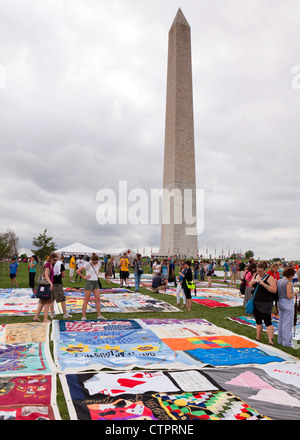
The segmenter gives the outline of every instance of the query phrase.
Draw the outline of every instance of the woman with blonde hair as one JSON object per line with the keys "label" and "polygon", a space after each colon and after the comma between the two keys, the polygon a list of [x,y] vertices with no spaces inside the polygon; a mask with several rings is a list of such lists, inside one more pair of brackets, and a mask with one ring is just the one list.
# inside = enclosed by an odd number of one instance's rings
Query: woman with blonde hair
{"label": "woman with blonde hair", "polygon": [[[86,280],[85,285],[85,295],[82,307],[82,316],[81,320],[84,321],[86,320],[86,313],[87,307],[91,297],[92,292],[94,295],[97,314],[97,319],[106,320],[101,314],[100,291],[100,283],[98,278],[101,266],[101,264],[99,261],[99,257],[95,254],[93,254],[90,261],[86,263],[76,271],[78,275]],[[83,271],[85,270],[86,275],[84,277]]]}
{"label": "woman with blonde hair", "polygon": [[277,281],[280,279],[280,275],[279,270],[278,272],[279,267],[278,263],[273,263],[270,268],[268,272],[266,272],[270,275]]}
{"label": "woman with blonde hair", "polygon": [[[268,272],[267,273],[274,278],[276,283],[280,280],[280,274],[278,268],[279,270],[279,264],[275,262],[275,263],[272,264]],[[276,299],[275,304],[275,314],[279,315],[278,314],[279,312],[278,309],[278,304]]]}

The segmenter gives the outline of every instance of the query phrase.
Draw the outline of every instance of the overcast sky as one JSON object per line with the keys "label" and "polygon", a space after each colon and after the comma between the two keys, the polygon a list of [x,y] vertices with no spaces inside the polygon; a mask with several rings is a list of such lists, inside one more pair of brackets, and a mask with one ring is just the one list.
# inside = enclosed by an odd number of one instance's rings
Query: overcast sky
{"label": "overcast sky", "polygon": [[0,137],[1,141],[0,188],[1,229],[13,228],[20,239],[20,246],[25,249],[32,249],[32,239],[46,229],[60,248],[76,241],[106,251],[121,247],[158,249],[160,241],[160,225],[99,225],[95,216],[99,205],[96,199],[97,192],[104,187],[117,190],[119,181],[127,180],[129,189],[142,188],[148,191],[162,188],[167,68],[168,33],[179,6],[191,26],[197,187],[205,190],[204,231],[199,236],[199,251],[205,255],[207,248],[212,256],[230,250],[252,250],[260,258],[280,257],[300,259],[299,185],[300,165],[300,90],[294,68],[300,64],[300,2],[291,0],[253,0],[247,3],[236,0],[150,0],[0,0]]}

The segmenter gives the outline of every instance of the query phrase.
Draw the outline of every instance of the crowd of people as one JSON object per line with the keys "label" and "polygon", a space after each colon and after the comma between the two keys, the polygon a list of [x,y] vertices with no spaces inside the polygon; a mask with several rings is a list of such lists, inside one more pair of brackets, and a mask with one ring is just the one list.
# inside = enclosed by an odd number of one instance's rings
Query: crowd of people
{"label": "crowd of people", "polygon": [[195,285],[195,270],[193,278],[192,264],[192,260],[181,261],[179,271],[178,281],[175,272],[175,262],[172,258],[171,260],[163,259],[160,263],[159,259],[155,259],[152,265],[152,271],[153,277],[151,287],[152,292],[160,292],[165,291],[168,286],[168,283],[173,283],[177,289],[176,292],[177,302],[176,306],[180,304],[180,295],[183,299],[183,306],[187,311],[191,311],[192,302],[191,291],[196,288]]}
{"label": "crowd of people", "polygon": [[[272,323],[272,312],[275,304],[275,313],[279,316],[278,333],[278,343],[284,346],[292,347],[293,329],[296,324],[297,312],[297,302],[295,298],[298,292],[294,288],[294,281],[300,281],[300,269],[298,264],[288,264],[280,262],[269,264],[263,261],[256,262],[252,257],[247,264],[241,260],[225,261],[223,265],[224,275],[223,283],[227,283],[228,276],[230,276],[230,287],[237,287],[237,281],[245,283],[244,298],[243,304],[245,308],[249,300],[253,298],[254,306],[253,314],[256,324],[256,341],[261,341],[263,326],[265,324],[270,345],[274,346],[274,327]],[[162,260],[154,259],[150,272],[153,273],[152,290],[158,292],[165,290],[171,280],[175,281],[177,305],[180,305],[180,296],[183,301],[183,307],[190,311],[192,303],[191,292],[195,287],[195,282],[207,280],[207,286],[211,287],[216,265],[216,261],[180,261],[178,281],[176,284],[174,260]]]}
{"label": "crowd of people", "polygon": [[[254,306],[253,314],[256,324],[256,341],[261,341],[263,325],[265,325],[270,345],[274,345],[274,328],[272,322],[273,307],[279,319],[278,330],[278,344],[292,348],[293,329],[296,323],[297,311],[297,292],[293,285],[295,281],[300,281],[300,269],[298,264],[291,264],[280,262],[269,264],[263,261],[256,262],[253,258],[246,263],[241,260],[224,260],[223,265],[224,276],[223,281],[224,285],[230,280],[230,287],[237,287],[238,284],[243,285],[242,293],[244,297],[243,305],[246,309],[247,303],[252,299]],[[144,263],[141,254],[137,254],[134,259],[130,261],[126,252],[117,264],[113,256],[104,258],[104,271],[107,282],[116,277],[116,270],[120,275],[120,287],[130,288],[129,281],[130,269],[134,270],[135,292],[139,292],[141,279],[144,264],[149,264],[152,277],[151,290],[156,293],[165,292],[170,282],[176,287],[177,307],[182,297],[182,307],[191,312],[192,304],[192,292],[196,292],[196,282],[201,281],[207,281],[207,286],[212,288],[212,280],[217,265],[216,261],[162,259],[154,258]],[[101,264],[98,255],[94,254],[90,257],[79,256],[76,260],[75,254],[70,257],[69,274],[71,283],[85,279],[85,293],[82,308],[82,320],[86,320],[86,309],[93,293],[97,314],[97,319],[105,319],[101,313],[100,291],[101,285],[99,278]],[[44,322],[48,322],[48,313],[54,318],[54,301],[61,304],[64,319],[72,317],[67,311],[63,283],[66,273],[64,258],[53,252],[47,259],[43,268],[43,276],[51,287],[51,298],[46,300],[40,299],[34,321],[40,321],[40,315],[43,309],[44,315]],[[28,260],[29,286],[34,289],[38,262],[37,257],[33,256]],[[10,273],[11,287],[17,287],[18,261],[13,258],[9,267]],[[176,275],[176,266],[180,266]]]}
{"label": "crowd of people", "polygon": [[244,301],[243,305],[246,307],[248,302],[252,299],[254,304],[254,309],[253,313],[256,323],[256,340],[261,342],[261,338],[264,324],[268,335],[269,345],[274,345],[274,327],[272,323],[272,314],[273,310],[277,314],[279,319],[278,326],[278,343],[283,346],[292,347],[293,329],[296,324],[297,316],[297,300],[295,301],[297,294],[294,284],[295,281],[300,281],[300,270],[297,264],[284,264],[280,262],[269,265],[264,261],[256,263],[253,259],[250,259],[245,269],[242,280],[245,284]]}

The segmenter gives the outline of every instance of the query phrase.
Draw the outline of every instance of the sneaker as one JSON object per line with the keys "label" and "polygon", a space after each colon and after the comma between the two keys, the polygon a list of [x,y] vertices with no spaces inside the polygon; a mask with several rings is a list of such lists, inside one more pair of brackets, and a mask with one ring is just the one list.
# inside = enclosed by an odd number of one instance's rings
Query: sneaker
{"label": "sneaker", "polygon": [[68,314],[63,315],[63,318],[66,319],[70,318],[73,316],[71,315],[67,313]]}
{"label": "sneaker", "polygon": [[82,317],[81,320],[82,321],[86,321],[88,319],[86,317]]}
{"label": "sneaker", "polygon": [[97,316],[97,319],[102,320],[107,320],[107,318],[106,318],[101,315]]}

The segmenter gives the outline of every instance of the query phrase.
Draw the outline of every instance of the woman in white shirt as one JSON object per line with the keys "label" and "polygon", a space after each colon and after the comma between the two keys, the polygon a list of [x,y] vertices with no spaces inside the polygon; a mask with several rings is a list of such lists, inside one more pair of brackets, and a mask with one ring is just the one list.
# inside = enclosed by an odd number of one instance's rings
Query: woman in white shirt
{"label": "woman in white shirt", "polygon": [[[92,292],[94,293],[96,309],[97,311],[97,319],[106,320],[101,314],[100,291],[99,275],[101,264],[97,255],[93,254],[90,261],[86,263],[80,268],[76,272],[78,275],[86,280],[85,287],[85,295],[82,307],[82,316],[81,320],[84,321],[86,320],[86,311],[88,303],[89,303]],[[83,271],[87,274],[84,277]]]}
{"label": "woman in white shirt", "polygon": [[153,265],[153,278],[155,275],[156,277],[158,273],[161,273],[161,263],[160,265],[159,260],[156,259]]}

